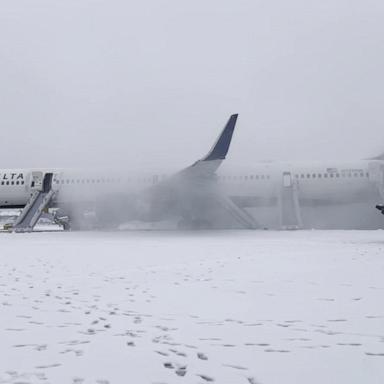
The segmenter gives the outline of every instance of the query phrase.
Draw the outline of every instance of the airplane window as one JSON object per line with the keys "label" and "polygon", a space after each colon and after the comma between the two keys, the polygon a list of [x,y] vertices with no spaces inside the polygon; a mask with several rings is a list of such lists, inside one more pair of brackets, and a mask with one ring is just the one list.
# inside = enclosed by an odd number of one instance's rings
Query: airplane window
{"label": "airplane window", "polygon": [[21,181],[21,184],[24,185],[24,181]]}
{"label": "airplane window", "polygon": [[244,179],[247,180],[248,180],[248,176],[245,176]]}
{"label": "airplane window", "polygon": [[312,178],[316,178],[316,174],[312,174]]}
{"label": "airplane window", "polygon": [[16,185],[19,185],[19,181],[16,181]]}
{"label": "airplane window", "polygon": [[322,176],[322,174],[318,174],[318,178],[321,178]]}
{"label": "airplane window", "polygon": [[270,175],[267,175],[267,179],[269,180],[270,179]]}
{"label": "airplane window", "polygon": [[11,181],[11,185],[14,185],[14,181]]}
{"label": "airplane window", "polygon": [[304,174],[301,174],[301,178],[304,178]]}
{"label": "airplane window", "polygon": [[366,177],[369,177],[369,172],[366,172]]}
{"label": "airplane window", "polygon": [[266,177],[263,175],[261,175],[261,179],[264,179]]}
{"label": "airplane window", "polygon": [[328,174],[326,172],[324,175],[324,178],[328,178]]}
{"label": "airplane window", "polygon": [[9,185],[9,181],[8,182],[7,180],[6,185]]}
{"label": "airplane window", "polygon": [[306,175],[308,179],[309,178],[312,176],[309,174]]}
{"label": "airplane window", "polygon": [[254,177],[258,180],[259,179],[259,175],[257,175]]}
{"label": "airplane window", "polygon": [[333,172],[332,174],[331,172],[330,177],[333,178],[334,176]]}
{"label": "airplane window", "polygon": [[354,173],[354,177],[357,177],[359,175],[356,173]]}
{"label": "airplane window", "polygon": [[1,185],[4,185],[4,181],[3,182],[2,180]]}
{"label": "airplane window", "polygon": [[364,177],[364,173],[362,171],[360,174],[360,177]]}
{"label": "airplane window", "polygon": [[340,174],[338,173],[336,173],[336,177],[339,178],[340,176]]}
{"label": "airplane window", "polygon": [[252,176],[251,174],[250,179],[252,179],[253,181],[254,178],[253,174]]}

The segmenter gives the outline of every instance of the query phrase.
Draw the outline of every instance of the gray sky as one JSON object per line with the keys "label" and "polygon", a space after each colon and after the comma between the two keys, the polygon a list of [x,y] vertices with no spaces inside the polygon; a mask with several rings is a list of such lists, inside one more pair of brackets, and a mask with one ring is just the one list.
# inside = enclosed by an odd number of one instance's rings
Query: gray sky
{"label": "gray sky", "polygon": [[188,165],[206,152],[231,113],[241,113],[229,161],[247,163],[263,160],[357,159],[384,152],[384,2],[380,0],[290,0],[232,0],[150,0],[144,1],[110,0],[0,0],[0,168],[53,166],[66,167],[122,163],[133,167],[174,165],[178,167]]}

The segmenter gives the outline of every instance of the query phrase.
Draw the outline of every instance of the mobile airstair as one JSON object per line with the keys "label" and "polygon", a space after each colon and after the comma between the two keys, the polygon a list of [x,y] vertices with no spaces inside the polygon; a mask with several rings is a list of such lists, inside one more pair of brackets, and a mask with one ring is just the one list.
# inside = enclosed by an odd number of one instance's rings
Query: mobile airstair
{"label": "mobile airstair", "polygon": [[292,176],[290,172],[283,172],[282,179],[282,183],[279,195],[278,201],[279,205],[280,221],[280,229],[298,229],[302,228],[302,220],[298,196],[298,184],[296,180],[293,180]]}
{"label": "mobile airstair", "polygon": [[223,197],[219,197],[219,201],[221,205],[233,218],[239,224],[245,229],[255,229],[259,228],[259,225],[251,215],[243,209],[239,207],[230,199],[222,196]]}
{"label": "mobile airstair", "polygon": [[32,181],[33,189],[34,190],[29,200],[21,213],[16,220],[11,229],[14,232],[31,232],[43,213],[49,206],[56,193],[53,187],[53,173],[45,173],[45,175],[39,179],[37,174],[36,180]]}

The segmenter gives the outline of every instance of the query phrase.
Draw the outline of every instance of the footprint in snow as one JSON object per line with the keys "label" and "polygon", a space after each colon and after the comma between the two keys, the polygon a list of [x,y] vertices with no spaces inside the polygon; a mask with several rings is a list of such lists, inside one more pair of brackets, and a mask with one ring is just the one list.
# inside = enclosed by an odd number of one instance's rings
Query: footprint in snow
{"label": "footprint in snow", "polygon": [[185,357],[187,357],[187,354],[183,352],[179,351],[175,349],[169,349],[170,352],[172,352],[178,356]]}
{"label": "footprint in snow", "polygon": [[270,349],[265,349],[264,352],[275,353],[288,353],[291,351],[287,350],[280,349],[276,349],[268,348]]}
{"label": "footprint in snow", "polygon": [[248,370],[248,368],[236,365],[228,364],[223,364],[224,367],[227,367],[239,370]]}
{"label": "footprint in snow", "polygon": [[366,352],[365,354],[369,356],[377,356],[384,357],[384,352],[382,353],[378,353]]}
{"label": "footprint in snow", "polygon": [[34,367],[37,369],[42,369],[53,368],[61,366],[61,364],[59,363],[54,363],[56,364],[43,365]]}
{"label": "footprint in snow", "polygon": [[181,376],[182,376],[182,377],[186,375],[187,371],[186,366],[179,366],[175,371],[176,375]]}

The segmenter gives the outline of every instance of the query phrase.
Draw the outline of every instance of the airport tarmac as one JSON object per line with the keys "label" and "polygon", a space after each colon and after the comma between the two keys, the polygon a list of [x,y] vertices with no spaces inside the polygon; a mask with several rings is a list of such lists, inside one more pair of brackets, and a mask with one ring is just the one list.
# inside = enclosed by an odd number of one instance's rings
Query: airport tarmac
{"label": "airport tarmac", "polygon": [[0,383],[104,384],[127,383],[152,383],[289,384],[360,383],[381,384],[384,380],[384,231],[302,231],[290,232],[256,231],[169,232],[143,231],[76,233],[59,232],[20,234],[0,233]]}

